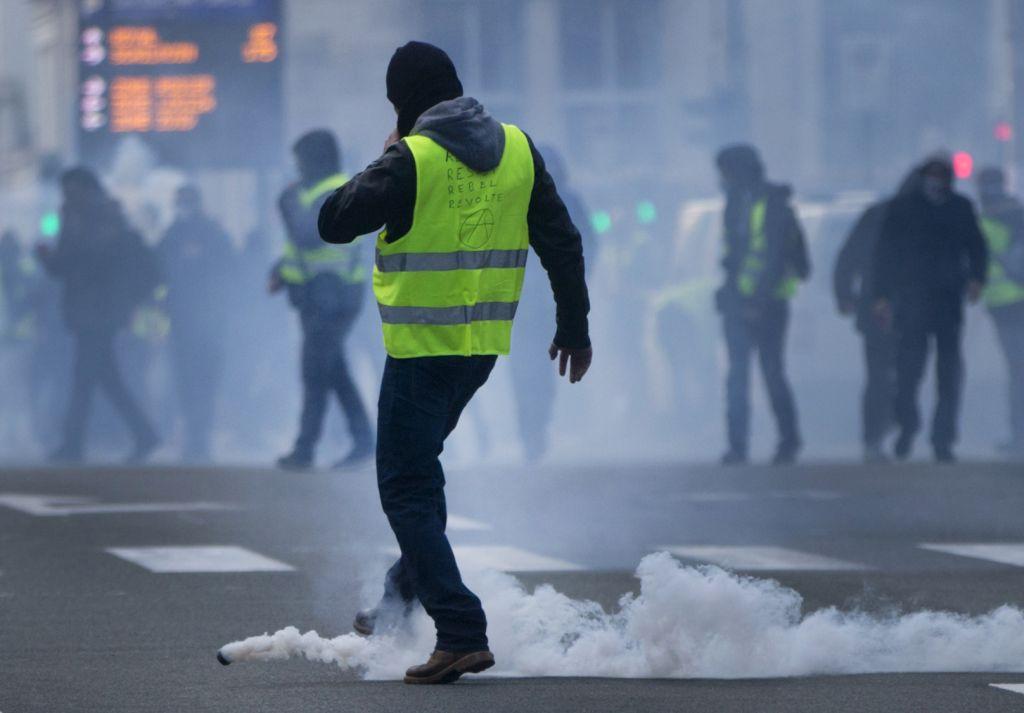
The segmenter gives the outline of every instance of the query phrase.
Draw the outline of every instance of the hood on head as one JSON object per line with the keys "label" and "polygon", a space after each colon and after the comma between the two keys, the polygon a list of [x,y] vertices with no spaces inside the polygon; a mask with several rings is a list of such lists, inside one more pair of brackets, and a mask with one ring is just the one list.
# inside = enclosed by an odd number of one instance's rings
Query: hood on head
{"label": "hood on head", "polygon": [[428,43],[413,41],[397,49],[389,62],[386,77],[387,97],[397,111],[397,129],[400,137],[408,136],[420,115],[440,102],[463,96],[463,88],[451,59],[442,49]]}
{"label": "hood on head", "polygon": [[432,139],[472,170],[479,173],[491,171],[499,165],[505,146],[505,135],[503,126],[492,117],[478,101],[469,97],[461,97],[456,99],[440,102],[421,114],[410,133],[414,135],[422,135]]}
{"label": "hood on head", "polygon": [[340,171],[340,150],[337,142],[332,132],[326,129],[316,129],[303,134],[291,147],[300,171],[304,179],[312,181],[331,175]]}
{"label": "hood on head", "polygon": [[716,164],[723,177],[733,186],[740,187],[752,186],[764,181],[765,172],[764,165],[756,148],[749,144],[735,144],[727,146],[720,150],[716,156]]}

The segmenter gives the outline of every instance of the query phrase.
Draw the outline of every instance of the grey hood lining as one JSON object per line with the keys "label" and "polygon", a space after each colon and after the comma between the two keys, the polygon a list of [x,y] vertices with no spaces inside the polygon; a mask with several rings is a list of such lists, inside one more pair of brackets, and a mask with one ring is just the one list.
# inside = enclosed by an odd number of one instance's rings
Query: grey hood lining
{"label": "grey hood lining", "polygon": [[472,170],[478,173],[484,173],[494,170],[500,163],[505,147],[505,135],[503,126],[491,116],[478,101],[470,97],[461,97],[456,99],[440,102],[423,113],[416,122],[412,130],[411,135],[422,135],[432,139]]}

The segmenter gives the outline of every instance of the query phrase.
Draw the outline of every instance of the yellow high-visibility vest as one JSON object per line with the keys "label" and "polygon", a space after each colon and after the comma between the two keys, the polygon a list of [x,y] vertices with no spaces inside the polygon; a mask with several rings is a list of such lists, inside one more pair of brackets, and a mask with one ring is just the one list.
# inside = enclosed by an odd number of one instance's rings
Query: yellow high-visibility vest
{"label": "yellow high-visibility vest", "polygon": [[[289,239],[285,244],[284,251],[278,272],[284,282],[295,285],[302,285],[318,275],[325,273],[335,274],[343,281],[350,284],[364,283],[367,277],[366,271],[359,261],[359,250],[353,245],[326,245],[311,249],[301,250]],[[348,181],[348,176],[343,173],[337,173],[323,179],[313,186],[299,191],[298,202],[304,210],[313,210],[319,199],[328,193],[336,190]]]}
{"label": "yellow high-visibility vest", "polygon": [[[741,294],[747,297],[753,296],[757,291],[765,265],[764,253],[767,246],[765,231],[765,220],[767,201],[763,197],[752,206],[750,218],[750,242],[738,278],[738,287]],[[775,297],[782,299],[790,299],[795,296],[799,282],[799,278],[786,272],[775,291]]]}
{"label": "yellow high-visibility vest", "polygon": [[529,243],[527,216],[534,180],[533,156],[524,132],[511,125],[504,125],[505,149],[498,167],[487,173],[474,172],[433,140],[420,134],[403,138],[412,153],[416,168],[416,195],[413,222],[408,233],[393,242],[386,241],[386,230],[378,237],[373,282],[382,321],[385,347],[389,355],[398,358],[453,355],[461,356],[507,354],[510,350],[512,322],[522,290]]}
{"label": "yellow high-visibility vest", "polygon": [[1012,239],[1010,227],[998,219],[983,216],[980,221],[982,232],[988,245],[990,256],[987,279],[983,295],[987,307],[1002,307],[1024,301],[1024,285],[1012,280],[1007,274],[1003,261],[1010,247]]}

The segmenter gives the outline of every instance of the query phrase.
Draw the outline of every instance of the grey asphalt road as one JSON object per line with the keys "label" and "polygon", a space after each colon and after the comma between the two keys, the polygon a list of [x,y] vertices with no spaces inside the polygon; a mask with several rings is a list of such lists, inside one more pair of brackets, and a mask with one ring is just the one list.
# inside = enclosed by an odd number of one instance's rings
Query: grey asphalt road
{"label": "grey asphalt road", "polygon": [[[486,676],[468,678],[453,686],[421,689],[392,681],[363,681],[358,673],[302,660],[217,665],[213,654],[226,642],[291,624],[333,636],[347,632],[352,613],[369,597],[394,543],[377,503],[372,469],[298,474],[247,468],[0,468],[0,713],[28,711],[622,711],[1024,711],[1024,694],[991,686],[995,683],[1024,685],[1024,661],[1012,672],[878,674],[742,679],[698,678],[665,679]],[[449,474],[450,535],[462,557],[513,573],[529,590],[542,583],[613,610],[622,594],[639,589],[633,570],[644,555],[669,547],[683,563],[718,561],[752,576],[772,578],[801,593],[804,613],[829,606],[883,613],[935,608],[976,615],[1004,604],[1024,605],[1024,467],[1000,464],[866,466],[812,463],[790,468],[724,468],[668,463],[454,469]]]}

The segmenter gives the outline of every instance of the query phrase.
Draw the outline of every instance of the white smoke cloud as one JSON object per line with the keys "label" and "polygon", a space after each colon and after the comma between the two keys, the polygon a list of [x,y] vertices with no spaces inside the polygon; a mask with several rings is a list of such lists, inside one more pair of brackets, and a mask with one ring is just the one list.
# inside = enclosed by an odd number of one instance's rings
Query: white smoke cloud
{"label": "white smoke cloud", "polygon": [[[528,676],[685,677],[740,678],[876,672],[979,671],[1024,671],[1024,611],[1005,605],[979,617],[929,611],[882,617],[828,608],[801,617],[801,595],[773,581],[740,576],[715,567],[685,567],[664,552],[644,557],[636,572],[642,583],[639,596],[625,595],[612,614],[593,602],[572,599],[543,584],[530,594],[513,577],[495,572],[479,573],[471,583],[487,607],[491,645],[498,663],[494,673]],[[417,612],[407,632],[364,639],[351,633],[328,640],[311,631],[303,634],[294,627],[228,644],[220,651],[232,661],[276,660],[299,656],[359,672],[366,678],[398,678],[408,666],[422,662],[433,647],[433,626],[424,613]]]}

